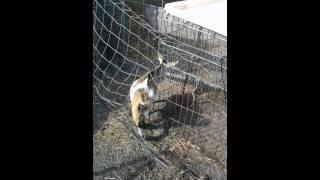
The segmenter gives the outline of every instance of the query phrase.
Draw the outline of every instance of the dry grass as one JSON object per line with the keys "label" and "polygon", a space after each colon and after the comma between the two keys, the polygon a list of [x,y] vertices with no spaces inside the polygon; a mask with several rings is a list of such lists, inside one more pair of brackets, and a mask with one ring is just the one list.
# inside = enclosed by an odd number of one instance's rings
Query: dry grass
{"label": "dry grass", "polygon": [[[205,126],[191,127],[187,125],[171,125],[166,135],[156,141],[145,141],[168,159],[172,161],[169,168],[165,168],[159,163],[154,160],[151,164],[145,164],[148,159],[147,153],[142,145],[139,143],[130,130],[133,124],[130,119],[126,114],[125,110],[108,109],[104,102],[100,100],[95,100],[94,105],[94,112],[93,116],[94,120],[94,179],[134,179],[159,179],[153,177],[158,177],[161,179],[188,179],[191,177],[186,174],[190,168],[199,176],[204,174],[208,174],[216,179],[226,179],[227,170],[226,169],[226,124],[226,116],[222,118],[216,114],[206,116],[211,117],[209,125]],[[171,157],[176,157],[184,162],[186,169],[180,168]],[[197,97],[204,103],[209,97],[213,97],[213,93],[208,93]],[[156,130],[145,130],[145,134],[161,134],[162,131]],[[170,88],[170,94],[178,94],[180,90]],[[212,111],[208,105],[200,112],[208,112]],[[168,83],[163,82],[158,85],[165,88]],[[190,84],[187,89],[194,89]],[[163,121],[169,121],[164,118]],[[178,87],[182,85],[176,84]],[[218,97],[214,100],[222,98]],[[172,156],[167,155],[172,154]]]}

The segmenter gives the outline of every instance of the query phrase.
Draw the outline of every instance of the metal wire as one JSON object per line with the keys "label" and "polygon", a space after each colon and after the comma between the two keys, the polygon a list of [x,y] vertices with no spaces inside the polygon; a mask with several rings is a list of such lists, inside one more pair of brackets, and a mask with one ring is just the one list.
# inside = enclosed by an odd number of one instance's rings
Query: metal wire
{"label": "metal wire", "polygon": [[[226,81],[227,67],[227,38],[215,32],[166,13],[163,8],[149,5],[141,1],[124,0],[93,0],[93,62],[94,66],[93,77],[93,88],[98,97],[105,102],[112,110],[124,112],[124,116],[120,121],[128,128],[128,132],[134,135],[136,142],[140,144],[149,158],[146,163],[153,159],[165,168],[177,170],[192,177],[198,177],[199,173],[197,169],[195,151],[187,150],[168,150],[174,148],[167,137],[175,139],[177,143],[184,147],[184,143],[192,141],[194,145],[203,149],[202,156],[210,159],[212,164],[207,171],[216,175],[226,174],[225,164],[226,160],[226,135],[215,135],[219,132],[223,134],[224,130],[218,128],[226,129],[227,85]],[[150,141],[137,135],[133,124],[130,120],[127,105],[129,98],[129,89],[133,81],[154,68],[157,63],[157,56],[159,52],[168,62],[180,61],[175,67],[165,69],[160,75],[153,80],[158,89],[157,96],[151,109],[149,120],[153,125],[160,124],[165,133],[159,141]],[[223,158],[216,161],[223,161],[222,165],[215,163],[212,159],[217,158],[215,153],[221,153]],[[219,137],[223,136],[220,145],[223,150],[215,150]],[[161,116],[156,118],[161,122],[157,122],[151,118],[155,116]],[[168,146],[166,151],[161,150],[163,145]],[[194,159],[194,162],[189,162],[187,158]],[[165,2],[161,1],[161,7]],[[208,140],[212,137],[216,140]],[[153,133],[157,131],[149,130]]]}

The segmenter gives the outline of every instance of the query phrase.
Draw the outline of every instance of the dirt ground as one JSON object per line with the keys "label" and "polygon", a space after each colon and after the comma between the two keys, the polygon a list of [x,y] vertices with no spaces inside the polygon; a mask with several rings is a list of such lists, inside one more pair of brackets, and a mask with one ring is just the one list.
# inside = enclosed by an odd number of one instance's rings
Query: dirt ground
{"label": "dirt ground", "polygon": [[[153,109],[162,109],[158,113],[154,111],[143,130],[145,137],[137,138],[133,124],[125,108],[121,109],[109,106],[106,101],[102,100],[94,95],[93,110],[93,180],[118,179],[198,179],[202,175],[207,174],[211,180],[227,180],[227,115],[223,108],[218,110],[208,101],[213,95],[203,90],[196,100],[200,100],[199,107],[194,106],[187,111],[182,107],[177,107],[173,104],[179,99],[175,95],[181,93],[182,83],[167,82],[163,87],[161,98],[169,99],[171,102],[156,103]],[[107,49],[105,55],[107,62],[100,60],[100,53],[94,53],[94,63],[99,69],[94,71],[97,88],[103,97],[121,104],[125,104],[131,83],[139,76],[147,72],[144,67],[154,67],[148,59],[154,59],[156,55],[153,49],[134,36],[129,34],[127,43],[133,47],[126,46],[127,53],[119,52],[127,58],[123,61],[121,56],[114,56],[112,49]],[[206,64],[188,53],[174,51],[165,46],[161,46],[159,51],[169,53],[172,61],[180,58],[180,62],[177,66],[178,68],[212,83],[219,85],[220,76],[209,76],[203,69],[207,68],[213,75],[218,68],[208,69],[212,63]],[[154,46],[159,41],[139,23],[132,21],[126,21],[130,23],[129,29]],[[134,2],[132,8],[135,13],[145,15],[141,5]],[[106,45],[96,40],[97,49],[104,53]],[[119,32],[120,26],[116,23],[112,23],[112,32]],[[110,41],[112,47],[116,48],[117,37],[113,36]],[[120,22],[120,13],[119,9],[114,12],[114,18]],[[179,47],[203,57],[203,52],[193,52],[185,47]],[[190,89],[194,89],[195,81],[190,79]],[[186,63],[188,59],[203,65],[199,66],[192,63]],[[179,46],[182,42],[172,41],[174,46]],[[104,40],[109,33],[100,33]],[[101,29],[100,24],[96,23],[96,29]],[[211,56],[202,58],[210,60]],[[206,116],[199,118],[199,114]],[[149,58],[144,58],[141,53]],[[137,53],[135,49],[140,49]]]}
{"label": "dirt ground", "polygon": [[116,179],[174,179],[175,174],[171,173],[167,170],[153,161],[150,161],[149,157],[141,144],[139,144],[132,134],[129,133],[127,128],[122,124],[124,116],[120,111],[110,111],[103,101],[96,99],[94,103],[94,113],[93,117],[94,121],[93,125],[94,129],[93,142],[93,180]]}
{"label": "dirt ground", "polygon": [[[226,160],[227,147],[226,138],[227,133],[226,130],[227,125],[224,113],[213,115],[211,122],[201,125],[196,125],[190,124],[192,127],[181,125],[166,120],[158,129],[154,130],[146,128],[144,131],[146,135],[145,142],[158,151],[167,159],[172,160],[169,167],[151,158],[145,147],[135,137],[133,133],[128,130],[128,125],[131,120],[125,114],[125,110],[121,109],[109,108],[108,104],[95,96],[94,100],[93,129],[94,127],[93,143],[93,176],[95,180],[112,179],[196,179],[200,176],[205,174],[209,175],[210,179],[222,180],[227,179]],[[165,127],[168,129],[164,137],[156,136],[164,132]],[[154,136],[161,137],[156,139],[148,138]],[[180,162],[180,165],[175,166],[175,162]],[[184,166],[181,168],[181,161]]]}

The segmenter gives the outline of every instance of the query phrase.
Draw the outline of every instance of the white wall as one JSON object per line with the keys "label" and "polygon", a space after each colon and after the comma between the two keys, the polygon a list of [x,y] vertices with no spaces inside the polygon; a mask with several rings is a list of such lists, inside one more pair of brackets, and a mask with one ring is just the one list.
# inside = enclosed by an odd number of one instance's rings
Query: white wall
{"label": "white wall", "polygon": [[167,3],[165,6],[165,11],[168,13],[204,27],[219,33],[223,35],[227,36],[227,0],[185,0],[187,1],[182,1],[171,3]]}

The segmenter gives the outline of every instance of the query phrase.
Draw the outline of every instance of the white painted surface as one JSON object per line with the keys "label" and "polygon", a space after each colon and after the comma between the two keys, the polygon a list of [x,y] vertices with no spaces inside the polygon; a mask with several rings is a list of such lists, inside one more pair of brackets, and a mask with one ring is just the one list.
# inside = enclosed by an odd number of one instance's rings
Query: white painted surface
{"label": "white painted surface", "polygon": [[165,4],[165,11],[177,17],[181,18],[209,29],[221,34],[227,36],[227,0],[185,0],[187,1],[182,1],[170,3]]}

